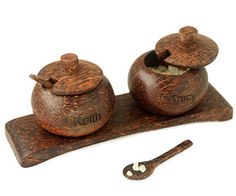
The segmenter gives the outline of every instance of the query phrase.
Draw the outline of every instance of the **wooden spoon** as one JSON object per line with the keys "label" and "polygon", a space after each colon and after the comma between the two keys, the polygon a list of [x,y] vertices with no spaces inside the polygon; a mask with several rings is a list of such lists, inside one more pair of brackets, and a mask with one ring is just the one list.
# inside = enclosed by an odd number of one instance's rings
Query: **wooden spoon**
{"label": "wooden spoon", "polygon": [[178,154],[188,148],[193,145],[192,141],[188,140],[186,140],[184,141],[172,149],[166,152],[160,156],[151,160],[137,163],[134,163],[126,166],[123,170],[123,175],[129,179],[134,180],[140,180],[144,179],[148,177],[152,174],[156,167],[165,161]]}

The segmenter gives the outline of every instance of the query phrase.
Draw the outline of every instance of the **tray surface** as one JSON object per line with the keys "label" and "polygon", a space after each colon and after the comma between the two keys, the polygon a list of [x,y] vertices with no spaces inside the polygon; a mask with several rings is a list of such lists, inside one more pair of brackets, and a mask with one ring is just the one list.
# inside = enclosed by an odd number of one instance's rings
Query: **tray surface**
{"label": "tray surface", "polygon": [[97,143],[132,134],[167,127],[193,122],[210,121],[224,121],[232,118],[233,114],[233,110],[229,103],[210,85],[209,86],[208,90],[203,100],[199,105],[192,110],[182,115],[169,117],[151,113],[144,110],[135,103],[130,94],[124,94],[116,96],[116,100],[115,111],[110,121],[103,127],[99,130],[89,135],[76,138],[71,138],[54,135],[44,130],[36,124],[33,115],[29,115],[17,118],[8,122],[6,125],[6,136],[15,154],[18,161],[22,167],[29,167],[40,163],[49,159],[67,152]]}

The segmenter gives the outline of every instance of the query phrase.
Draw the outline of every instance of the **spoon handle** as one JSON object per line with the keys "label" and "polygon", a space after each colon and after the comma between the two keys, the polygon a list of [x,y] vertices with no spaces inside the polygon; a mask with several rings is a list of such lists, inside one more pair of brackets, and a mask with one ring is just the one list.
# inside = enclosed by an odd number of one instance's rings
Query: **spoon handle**
{"label": "spoon handle", "polygon": [[44,87],[47,88],[51,88],[53,85],[54,84],[49,81],[47,81],[36,75],[32,74],[31,73],[29,77],[39,83]]}
{"label": "spoon handle", "polygon": [[192,141],[188,140],[186,140],[184,141],[175,147],[161,155],[154,159],[150,161],[150,162],[156,166],[157,166],[167,160],[176,155],[180,153],[188,148],[193,145]]}

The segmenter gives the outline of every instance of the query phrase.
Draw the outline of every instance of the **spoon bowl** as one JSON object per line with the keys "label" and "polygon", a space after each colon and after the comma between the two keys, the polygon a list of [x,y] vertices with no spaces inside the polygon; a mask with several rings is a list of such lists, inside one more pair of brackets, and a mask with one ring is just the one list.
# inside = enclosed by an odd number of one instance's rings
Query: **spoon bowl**
{"label": "spoon bowl", "polygon": [[[155,166],[146,161],[145,162],[135,163],[128,165],[123,169],[123,175],[128,178],[132,180],[142,180],[148,177],[154,172],[155,168]],[[141,169],[144,165],[145,170],[138,170],[140,169],[134,170],[133,167],[135,164],[138,164],[139,168],[141,165]]]}

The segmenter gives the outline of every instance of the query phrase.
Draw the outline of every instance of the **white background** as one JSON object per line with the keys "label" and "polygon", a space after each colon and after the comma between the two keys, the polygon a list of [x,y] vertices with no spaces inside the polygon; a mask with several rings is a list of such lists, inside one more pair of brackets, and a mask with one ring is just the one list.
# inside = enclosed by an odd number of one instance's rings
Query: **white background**
{"label": "white background", "polygon": [[[35,83],[27,76],[32,73],[36,74],[42,67],[48,63],[59,59],[60,55],[69,52],[74,52],[82,59],[86,59],[95,63],[101,67],[113,86],[115,93],[119,94],[128,92],[127,81],[128,70],[134,60],[141,54],[152,49],[160,38],[168,34],[177,32],[180,27],[187,25],[192,25],[198,28],[199,32],[210,37],[218,43],[220,50],[218,57],[208,68],[209,80],[226,99],[235,107],[236,103],[235,84],[236,80],[235,73],[236,30],[235,26],[236,8],[234,0],[216,1],[199,0],[195,1],[186,0],[160,1],[156,0],[152,1],[146,0],[134,1],[88,0],[84,1],[78,0],[37,1],[29,0],[0,0],[0,88],[1,92],[0,109],[0,195],[41,195],[128,195],[197,195],[219,195],[236,196],[236,152],[236,129],[235,119],[225,122],[196,123],[133,135],[99,144],[71,152],[30,168],[20,168],[6,139],[4,129],[5,123],[11,119],[31,113],[30,96]],[[191,139],[194,143],[193,147],[160,166],[151,177],[143,181],[130,181],[123,177],[122,170],[126,164],[153,158],[179,143],[185,139]]]}

